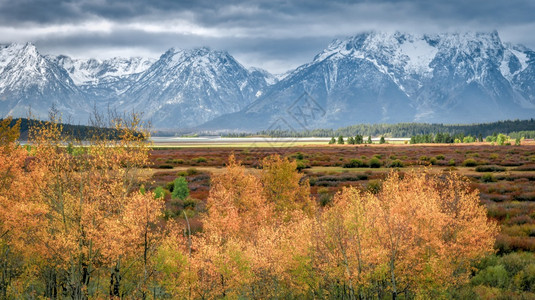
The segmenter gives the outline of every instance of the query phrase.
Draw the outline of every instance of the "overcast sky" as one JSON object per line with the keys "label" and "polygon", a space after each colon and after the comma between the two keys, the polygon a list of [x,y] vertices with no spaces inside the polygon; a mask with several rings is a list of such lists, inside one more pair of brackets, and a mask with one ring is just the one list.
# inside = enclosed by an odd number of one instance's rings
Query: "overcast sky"
{"label": "overcast sky", "polygon": [[0,0],[0,43],[19,42],[34,42],[41,52],[49,54],[65,54],[75,57],[87,58],[91,57],[104,58],[116,56],[148,56],[156,58],[170,48],[190,48],[202,46],[227,50],[244,65],[262,67],[274,73],[280,73],[308,62],[334,39],[346,37],[365,31],[405,31],[419,33],[498,30],[503,41],[523,44],[535,50],[535,0],[429,0],[297,1],[259,0],[236,1],[206,0],[188,1],[166,0],[76,0],[68,1],[46,0]]}

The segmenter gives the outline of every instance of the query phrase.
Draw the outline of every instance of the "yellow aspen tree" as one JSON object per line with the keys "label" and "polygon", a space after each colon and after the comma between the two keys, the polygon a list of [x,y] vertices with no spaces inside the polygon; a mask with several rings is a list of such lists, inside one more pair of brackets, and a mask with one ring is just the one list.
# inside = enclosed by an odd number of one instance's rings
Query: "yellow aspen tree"
{"label": "yellow aspen tree", "polygon": [[[379,282],[385,279],[389,280],[387,290],[394,299],[401,294],[408,297],[443,297],[448,288],[467,281],[470,271],[470,264],[491,252],[497,231],[496,224],[487,219],[485,208],[480,204],[477,191],[471,191],[466,181],[454,174],[443,177],[413,170],[401,176],[397,173],[391,173],[383,183],[382,188],[377,194],[360,194],[351,188],[345,189],[335,197],[335,203],[343,203],[348,200],[354,203],[360,203],[364,209],[344,208],[342,219],[359,217],[364,223],[360,226],[356,219],[353,224],[329,226],[333,228],[342,228],[336,231],[346,236],[352,225],[364,229],[366,244],[363,248],[367,252],[357,251],[354,255],[356,259],[353,270],[346,270],[347,278],[351,278],[367,269],[373,275],[368,282],[354,281],[376,289],[383,287]],[[345,266],[343,249],[348,247],[342,245],[330,248],[339,252],[338,259]],[[359,261],[365,263],[366,269],[359,266]],[[348,238],[339,239],[339,244]],[[367,259],[362,261],[359,257]],[[332,208],[337,209],[337,204]]]}
{"label": "yellow aspen tree", "polygon": [[260,192],[262,188],[261,184],[257,177],[249,173],[231,155],[225,172],[214,176],[212,180],[212,185],[207,202],[207,213],[203,218],[203,234],[195,240],[195,249],[194,262],[196,266],[199,280],[198,295],[204,297],[207,292],[214,297],[234,297],[243,293],[242,287],[249,285],[253,278],[251,257],[248,253],[248,247],[257,240],[260,229],[270,218],[271,214],[270,206]]}
{"label": "yellow aspen tree", "polygon": [[[11,195],[5,200],[6,215],[15,216],[23,214],[11,230],[16,236],[12,243],[21,243],[43,262],[35,264],[43,275],[44,297],[54,298],[62,296],[77,299],[103,296],[106,288],[95,278],[116,269],[119,260],[132,261],[143,261],[140,266],[144,273],[149,268],[146,257],[156,236],[152,232],[156,217],[163,206],[148,195],[142,196],[134,193],[141,169],[148,161],[148,148],[143,131],[138,130],[139,120],[134,118],[129,124],[119,123],[116,129],[120,140],[109,140],[97,138],[91,141],[79,144],[73,149],[66,146],[68,141],[62,133],[62,126],[54,119],[50,122],[40,122],[29,130],[33,157],[25,159],[24,170],[31,179],[26,181],[30,187],[31,197],[23,193]],[[140,224],[132,220],[135,210],[131,205],[132,200],[138,206],[147,208],[146,213],[135,217],[145,222]],[[143,276],[136,289],[142,291],[148,276]],[[123,253],[126,245],[145,245],[132,247],[135,251]],[[112,293],[110,288],[110,296],[118,296]]]}
{"label": "yellow aspen tree", "polygon": [[263,192],[268,201],[274,204],[276,212],[284,219],[290,218],[292,211],[301,210],[310,215],[315,211],[314,203],[310,196],[310,186],[308,180],[304,179],[304,174],[295,171],[297,166],[296,161],[290,161],[285,158],[281,158],[278,154],[264,158],[262,165],[261,181],[263,185]]}

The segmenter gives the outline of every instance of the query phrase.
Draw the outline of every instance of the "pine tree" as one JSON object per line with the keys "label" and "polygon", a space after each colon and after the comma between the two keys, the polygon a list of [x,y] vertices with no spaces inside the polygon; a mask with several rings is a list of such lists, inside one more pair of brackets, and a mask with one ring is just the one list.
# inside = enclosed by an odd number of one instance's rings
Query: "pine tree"
{"label": "pine tree", "polygon": [[338,138],[337,144],[344,144],[344,141],[343,136],[340,135]]}

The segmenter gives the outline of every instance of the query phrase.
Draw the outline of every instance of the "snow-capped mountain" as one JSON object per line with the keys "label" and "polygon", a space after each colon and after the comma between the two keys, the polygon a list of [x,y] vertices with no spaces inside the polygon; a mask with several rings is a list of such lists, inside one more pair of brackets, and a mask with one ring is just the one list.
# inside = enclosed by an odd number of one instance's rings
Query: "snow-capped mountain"
{"label": "snow-capped mountain", "polygon": [[56,57],[49,57],[60,66],[66,70],[73,81],[93,102],[114,101],[125,91],[132,86],[142,73],[148,69],[156,60],[155,59],[138,57],[128,58],[117,57],[105,60],[91,59],[74,59],[65,55],[61,55]]}
{"label": "snow-capped mountain", "polygon": [[532,118],[535,114],[535,52],[527,47],[503,43],[497,32],[483,33],[455,33],[424,35],[401,33],[368,32],[342,40],[335,40],[309,63],[280,76],[274,76],[261,69],[244,67],[225,51],[216,51],[205,48],[182,50],[170,49],[157,60],[144,58],[76,59],[65,56],[42,56],[32,44],[0,45],[0,118],[6,115],[25,116],[30,107],[35,114],[44,117],[52,105],[59,109],[67,120],[84,123],[94,106],[103,109],[108,106],[119,112],[141,111],[155,128],[190,128],[199,125],[199,129],[222,130],[250,130],[280,129],[297,130],[324,127],[338,127],[357,123],[398,122],[423,122],[468,123],[521,118]]}
{"label": "snow-capped mountain", "polygon": [[46,117],[50,108],[54,106],[62,113],[65,120],[79,120],[87,117],[88,108],[85,96],[74,83],[67,72],[52,61],[39,53],[32,43],[23,44],[0,45],[0,115],[27,116],[30,110],[35,116]]}
{"label": "snow-capped mountain", "polygon": [[121,97],[117,107],[146,112],[144,116],[150,119],[154,127],[161,128],[187,128],[203,123],[223,114],[235,112],[243,108],[261,95],[271,77],[264,71],[246,69],[225,51],[216,51],[205,48],[200,48],[189,50],[180,50],[170,49],[144,73],[139,78]]}
{"label": "snow-capped mountain", "polygon": [[[502,43],[497,32],[452,34],[418,35],[397,32],[392,34],[373,32],[368,32],[343,40],[335,40],[310,63],[300,67],[273,86],[259,99],[238,113],[218,118],[203,125],[202,129],[257,130],[271,129],[281,123],[290,130],[300,130],[304,128],[336,127],[359,123],[378,122],[419,122],[469,123],[508,119],[533,117],[535,113],[535,53],[526,47]],[[308,115],[307,122],[303,122],[303,109],[307,109],[314,108],[315,112]],[[303,97],[314,100],[303,102]]]}
{"label": "snow-capped mountain", "polygon": [[225,51],[213,51],[207,48],[184,50],[170,49],[157,60],[148,58],[114,58],[105,60],[89,59],[76,59],[63,55],[56,56],[40,54],[33,44],[0,45],[0,115],[26,116],[30,107],[39,116],[44,117],[53,104],[72,122],[86,122],[94,107],[105,110],[108,106],[120,113],[134,111],[143,113],[144,117],[160,128],[181,128],[194,126],[225,113],[236,112],[262,95],[267,86],[277,81],[271,74],[264,70],[256,68],[246,69]]}

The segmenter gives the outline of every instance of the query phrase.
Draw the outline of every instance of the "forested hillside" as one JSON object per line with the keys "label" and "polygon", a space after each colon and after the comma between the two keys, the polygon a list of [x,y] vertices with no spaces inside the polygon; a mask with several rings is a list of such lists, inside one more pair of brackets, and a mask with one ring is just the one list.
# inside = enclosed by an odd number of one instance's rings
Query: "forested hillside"
{"label": "forested hillside", "polygon": [[[262,131],[257,134],[272,136],[283,137],[318,137],[347,136],[363,135],[364,136],[378,136],[382,135],[390,137],[409,137],[417,135],[443,133],[447,133],[451,135],[461,134],[475,136],[488,136],[497,133],[503,133],[507,134],[519,131],[531,131],[535,130],[535,121],[533,118],[528,120],[508,120],[489,123],[467,124],[438,124],[416,123],[380,124],[359,124],[337,129],[319,129],[300,131],[280,131],[276,130],[270,131]],[[240,134],[230,134],[235,135],[240,136]],[[246,136],[246,133],[241,136]]]}
{"label": "forested hillside", "polygon": [[[91,138],[96,134],[101,135],[109,139],[115,139],[119,137],[119,133],[116,129],[107,127],[98,126],[76,125],[61,123],[57,124],[62,127],[61,135],[67,138],[77,140],[87,140]],[[19,126],[20,133],[19,140],[28,140],[29,136],[30,128],[39,124],[45,121],[23,118],[19,119],[9,119],[9,125],[13,126],[20,121]],[[1,122],[7,119],[0,119],[0,123]]]}

